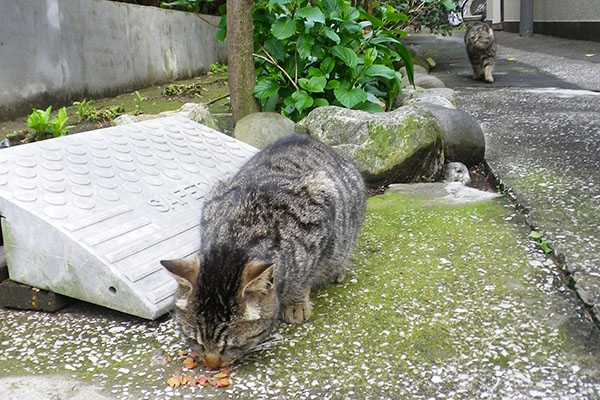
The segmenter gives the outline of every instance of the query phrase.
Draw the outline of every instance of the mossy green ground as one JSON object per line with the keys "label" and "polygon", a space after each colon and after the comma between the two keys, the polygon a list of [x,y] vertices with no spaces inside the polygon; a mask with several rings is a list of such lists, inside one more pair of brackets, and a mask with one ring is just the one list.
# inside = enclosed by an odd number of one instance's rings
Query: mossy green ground
{"label": "mossy green ground", "polygon": [[[227,73],[220,71],[213,73],[208,73],[199,77],[152,86],[138,91],[144,100],[138,101],[135,92],[123,93],[116,96],[97,99],[86,99],[94,101],[93,106],[99,110],[115,106],[122,106],[126,114],[134,114],[137,108],[141,114],[157,114],[164,111],[176,110],[186,102],[201,103],[207,103],[226,95],[229,91],[227,81]],[[66,105],[69,119],[67,125],[75,125],[68,133],[75,133],[95,129],[109,125],[110,120],[103,123],[88,121],[78,122],[77,109],[74,105]],[[26,115],[7,121],[0,121],[0,140],[14,131],[28,130]],[[230,113],[228,97],[212,103],[209,108],[213,114]],[[180,95],[165,95],[164,90],[170,86],[176,88],[187,87],[196,89]],[[58,108],[53,107],[52,117]]]}
{"label": "mossy green ground", "polygon": [[[486,398],[594,398],[600,395],[600,375],[596,357],[600,348],[594,328],[579,315],[576,302],[557,277],[554,266],[527,240],[528,228],[503,198],[492,202],[457,206],[432,205],[426,199],[391,194],[370,198],[366,220],[345,282],[319,290],[311,295],[314,306],[312,320],[299,326],[279,325],[274,343],[251,354],[232,369],[232,386],[221,389],[183,387],[173,390],[167,386],[166,379],[183,366],[176,353],[184,347],[170,318],[148,322],[83,304],[55,315],[1,310],[0,344],[4,350],[0,363],[1,375],[65,373],[101,385],[107,393],[117,398],[260,398],[379,399],[446,398],[461,399]],[[205,372],[190,371],[191,376]]]}

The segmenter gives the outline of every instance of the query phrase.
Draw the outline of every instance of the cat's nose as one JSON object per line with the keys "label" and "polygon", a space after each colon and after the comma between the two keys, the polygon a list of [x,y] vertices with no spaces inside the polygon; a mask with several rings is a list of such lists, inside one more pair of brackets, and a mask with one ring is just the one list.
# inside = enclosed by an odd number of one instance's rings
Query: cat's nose
{"label": "cat's nose", "polygon": [[215,370],[226,366],[218,353],[210,353],[205,355],[204,362],[205,367]]}

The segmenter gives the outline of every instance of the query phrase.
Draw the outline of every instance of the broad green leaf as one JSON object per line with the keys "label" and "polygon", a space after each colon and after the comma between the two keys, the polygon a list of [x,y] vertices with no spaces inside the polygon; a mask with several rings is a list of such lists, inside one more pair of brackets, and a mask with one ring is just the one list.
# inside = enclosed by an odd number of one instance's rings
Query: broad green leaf
{"label": "broad green leaf", "polygon": [[355,20],[358,18],[359,18],[360,14],[359,10],[353,7],[348,7],[344,9],[344,16],[346,20],[354,21]]}
{"label": "broad green leaf", "polygon": [[385,111],[379,103],[375,103],[370,101],[366,101],[354,108],[356,109],[373,113],[381,112]]}
{"label": "broad green leaf", "polygon": [[342,9],[338,0],[322,0],[323,7],[323,11],[325,11],[325,12],[330,19],[339,20],[340,16],[341,18]]}
{"label": "broad green leaf", "polygon": [[279,90],[280,86],[277,81],[277,80],[269,76],[262,76],[258,78],[254,88],[254,96],[259,99],[269,98],[275,94]]}
{"label": "broad green leaf", "polygon": [[299,86],[311,93],[319,93],[323,91],[327,83],[327,79],[323,76],[314,76],[309,79],[305,78],[298,79]]}
{"label": "broad green leaf", "polygon": [[342,84],[338,81],[336,80],[332,80],[328,82],[325,88],[326,89],[330,90],[333,89],[338,89],[341,85]]}
{"label": "broad green leaf", "polygon": [[325,16],[321,10],[317,7],[307,6],[299,9],[296,14],[298,16],[304,18],[308,21],[313,22],[325,23]]}
{"label": "broad green leaf", "polygon": [[314,102],[313,98],[306,92],[302,90],[298,90],[291,95],[292,99],[293,97],[295,107],[300,114],[303,110],[312,106]]}
{"label": "broad green leaf", "polygon": [[314,38],[310,36],[306,35],[302,35],[298,38],[297,45],[298,54],[302,59],[306,59],[310,56],[312,48],[314,44]]}
{"label": "broad green leaf", "polygon": [[364,62],[365,66],[367,66],[372,65],[377,58],[378,54],[378,50],[372,47],[371,48],[367,48],[364,53]]}
{"label": "broad green leaf", "polygon": [[279,40],[273,37],[271,37],[265,41],[264,44],[265,49],[278,61],[283,61],[285,58],[285,49],[283,43]]}
{"label": "broad green leaf", "polygon": [[357,22],[353,21],[347,21],[340,24],[340,30],[344,31],[350,34],[363,33],[363,28]]}
{"label": "broad green leaf", "polygon": [[339,36],[333,29],[329,28],[325,28],[323,32],[327,38],[328,38],[337,44],[339,44],[341,40]]}
{"label": "broad green leaf", "polygon": [[381,34],[377,36],[370,41],[370,43],[374,45],[381,44],[386,44],[390,43],[399,44],[400,42],[396,39],[390,36]]}
{"label": "broad green leaf", "polygon": [[402,59],[406,68],[407,73],[407,77],[410,83],[414,86],[414,67],[411,54],[400,42],[396,49],[398,54]]}
{"label": "broad green leaf", "polygon": [[379,28],[384,25],[383,21],[374,16],[363,11],[362,10],[360,15],[362,19],[365,19],[371,22],[373,29],[375,29]]}
{"label": "broad green leaf", "polygon": [[335,45],[337,46],[332,47],[331,52],[333,55],[341,60],[350,68],[355,69],[358,63],[358,57],[354,51],[349,48],[339,45]]}
{"label": "broad green leaf", "polygon": [[386,8],[384,15],[385,19],[389,22],[406,21],[408,21],[408,17],[404,14],[398,13],[393,7],[388,5]]}
{"label": "broad green leaf", "polygon": [[263,102],[262,111],[265,112],[271,112],[275,111],[279,97],[280,96],[276,93]]}
{"label": "broad green leaf", "polygon": [[[317,59],[322,59],[326,56],[325,51],[322,46],[318,45],[314,45],[311,51],[311,55]],[[329,51],[329,48],[327,48],[327,51]]]}
{"label": "broad green leaf", "polygon": [[537,231],[531,231],[529,235],[529,237],[536,239],[538,239],[542,237],[542,235]]}
{"label": "broad green leaf", "polygon": [[334,94],[337,100],[343,105],[347,108],[352,108],[357,105],[367,100],[367,93],[363,89],[357,88],[349,89],[346,87],[340,87],[334,90]]}
{"label": "broad green leaf", "polygon": [[272,10],[275,6],[282,6],[293,2],[296,0],[269,0],[267,7],[267,8]]}
{"label": "broad green leaf", "polygon": [[371,77],[382,77],[388,79],[395,79],[395,71],[388,67],[384,65],[379,64],[375,64],[367,67],[363,72],[364,75]]}
{"label": "broad green leaf", "polygon": [[324,107],[329,105],[329,103],[326,99],[322,98],[316,98],[318,99],[314,99],[314,105],[318,107]]}
{"label": "broad green leaf", "polygon": [[275,22],[271,28],[271,32],[276,39],[282,40],[286,39],[292,36],[296,33],[296,25],[294,20],[290,17],[286,16],[275,21]]}
{"label": "broad green leaf", "polygon": [[335,61],[334,59],[330,57],[326,57],[321,63],[320,68],[321,72],[326,75],[331,73],[333,70],[335,66]]}
{"label": "broad green leaf", "polygon": [[323,72],[319,69],[314,67],[309,67],[308,74],[309,77],[318,76],[323,76]]}

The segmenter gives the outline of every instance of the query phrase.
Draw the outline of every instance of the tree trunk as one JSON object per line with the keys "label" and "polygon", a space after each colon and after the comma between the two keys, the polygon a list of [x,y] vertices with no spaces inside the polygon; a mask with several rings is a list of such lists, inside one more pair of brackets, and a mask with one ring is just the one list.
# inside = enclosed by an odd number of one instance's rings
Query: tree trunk
{"label": "tree trunk", "polygon": [[255,84],[255,77],[253,57],[253,27],[252,16],[253,0],[227,0],[227,50],[230,97],[234,124],[248,114],[259,111],[259,106],[253,95],[253,91]]}

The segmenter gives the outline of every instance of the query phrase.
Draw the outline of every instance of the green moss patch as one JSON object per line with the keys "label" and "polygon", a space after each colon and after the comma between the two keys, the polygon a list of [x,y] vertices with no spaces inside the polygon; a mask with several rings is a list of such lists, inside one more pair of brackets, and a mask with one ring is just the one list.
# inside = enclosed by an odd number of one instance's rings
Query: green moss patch
{"label": "green moss patch", "polygon": [[[527,240],[528,228],[504,201],[451,206],[434,205],[425,198],[391,194],[369,198],[367,216],[345,281],[312,293],[313,315],[309,323],[293,326],[280,323],[273,342],[249,355],[232,368],[231,386],[224,388],[168,388],[166,380],[183,366],[176,353],[185,346],[171,318],[150,322],[88,306],[51,315],[1,310],[0,344],[3,348],[0,366],[3,375],[28,374],[69,374],[100,385],[115,398],[126,398],[341,399],[486,398],[596,398],[600,390],[600,374],[597,359],[600,349],[598,334],[577,312],[576,303],[557,277],[554,266]],[[205,373],[199,367],[192,375]]]}

